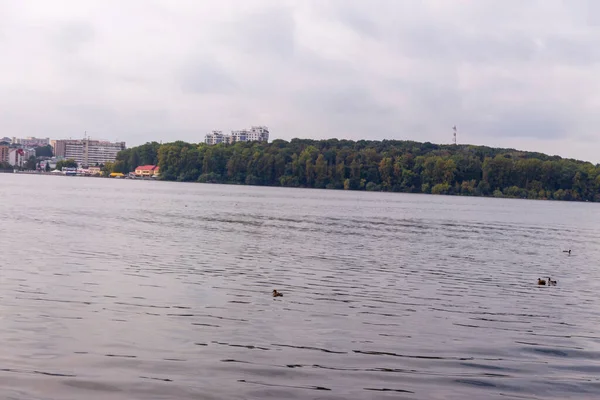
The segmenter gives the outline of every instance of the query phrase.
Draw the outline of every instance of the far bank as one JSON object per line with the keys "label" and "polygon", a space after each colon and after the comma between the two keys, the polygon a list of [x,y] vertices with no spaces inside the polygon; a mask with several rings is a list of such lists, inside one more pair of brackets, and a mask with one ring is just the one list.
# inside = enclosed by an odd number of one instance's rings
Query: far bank
{"label": "far bank", "polygon": [[347,190],[518,198],[598,202],[600,198],[600,167],[591,163],[538,153],[470,145],[440,145],[407,141],[383,141],[311,140],[295,139],[291,141],[276,140],[271,143],[255,142],[210,145],[179,142],[160,144],[155,142],[120,151],[115,162],[104,167],[109,173],[129,174],[141,165],[156,165],[160,170],[160,180],[188,182],[217,183]]}

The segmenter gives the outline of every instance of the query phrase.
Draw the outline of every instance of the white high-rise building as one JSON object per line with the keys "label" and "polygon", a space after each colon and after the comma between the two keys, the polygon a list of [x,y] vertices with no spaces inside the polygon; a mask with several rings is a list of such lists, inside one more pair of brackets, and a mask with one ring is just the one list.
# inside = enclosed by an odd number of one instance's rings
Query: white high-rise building
{"label": "white high-rise building", "polygon": [[269,135],[269,131],[267,127],[265,126],[252,126],[250,130],[248,131],[247,138],[248,141],[261,141],[268,142]]}
{"label": "white high-rise building", "polygon": [[113,142],[85,139],[81,140],[58,140],[54,141],[54,152],[56,157],[60,157],[66,159],[74,159],[79,165],[84,167],[93,166],[115,161],[118,152],[125,149],[125,142]]}
{"label": "white high-rise building", "polygon": [[265,126],[253,126],[249,129],[233,130],[230,135],[225,135],[220,131],[213,131],[205,136],[205,143],[211,145],[222,143],[229,144],[239,142],[257,141],[262,142],[268,142],[269,136],[269,129]]}
{"label": "white high-rise building", "polygon": [[206,135],[205,138],[205,143],[211,145],[222,143],[224,142],[224,136],[226,136],[222,134],[222,131],[213,130],[211,133]]}
{"label": "white high-rise building", "polygon": [[239,142],[244,142],[248,141],[248,131],[244,129],[242,130],[233,130],[231,133],[231,141],[232,143]]}

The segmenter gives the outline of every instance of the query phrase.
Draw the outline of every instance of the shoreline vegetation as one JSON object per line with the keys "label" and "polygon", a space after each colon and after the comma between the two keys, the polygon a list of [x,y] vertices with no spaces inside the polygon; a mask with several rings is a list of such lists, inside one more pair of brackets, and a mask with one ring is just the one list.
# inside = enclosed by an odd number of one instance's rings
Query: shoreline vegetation
{"label": "shoreline vegetation", "polygon": [[293,139],[289,142],[275,139],[272,143],[248,142],[213,145],[187,143],[180,141],[163,144],[153,142],[120,151],[115,162],[106,164],[103,169],[105,174],[120,172],[126,174],[135,170],[138,165],[159,165],[161,180],[173,181],[352,190],[536,199],[600,202],[600,165],[533,152],[469,145],[442,145],[396,140],[370,141]]}

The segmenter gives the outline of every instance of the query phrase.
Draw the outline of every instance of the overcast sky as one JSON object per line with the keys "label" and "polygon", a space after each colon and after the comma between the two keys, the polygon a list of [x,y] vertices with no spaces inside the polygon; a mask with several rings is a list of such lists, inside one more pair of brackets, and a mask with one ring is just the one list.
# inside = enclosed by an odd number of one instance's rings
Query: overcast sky
{"label": "overcast sky", "polygon": [[227,131],[261,124],[269,126],[272,138],[408,139],[448,144],[452,139],[452,125],[458,125],[458,142],[527,149],[600,162],[600,1],[566,0],[294,0],[70,0],[0,0],[0,136],[82,137],[86,130],[91,137],[126,141],[129,147],[153,140],[200,142],[211,129]]}

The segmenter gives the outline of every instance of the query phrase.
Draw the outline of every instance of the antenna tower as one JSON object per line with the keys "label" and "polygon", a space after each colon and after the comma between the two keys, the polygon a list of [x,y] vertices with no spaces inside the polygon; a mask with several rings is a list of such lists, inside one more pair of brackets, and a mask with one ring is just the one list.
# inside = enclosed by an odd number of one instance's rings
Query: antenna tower
{"label": "antenna tower", "polygon": [[457,143],[457,128],[455,125],[453,128],[453,144],[456,145]]}

